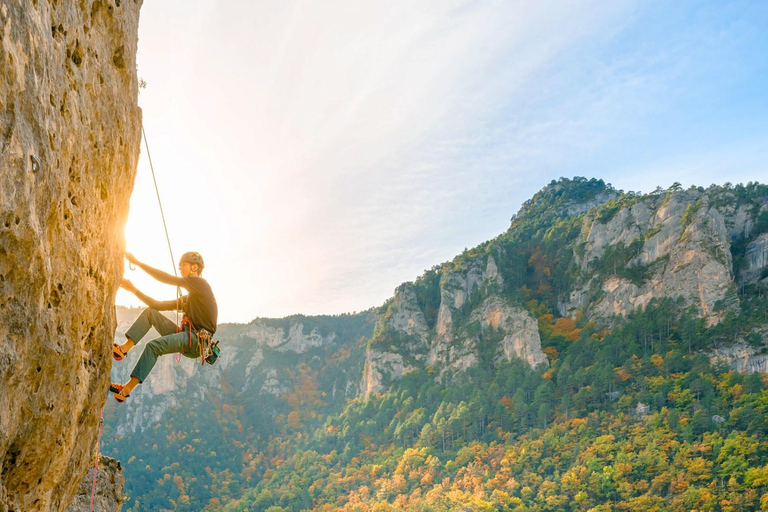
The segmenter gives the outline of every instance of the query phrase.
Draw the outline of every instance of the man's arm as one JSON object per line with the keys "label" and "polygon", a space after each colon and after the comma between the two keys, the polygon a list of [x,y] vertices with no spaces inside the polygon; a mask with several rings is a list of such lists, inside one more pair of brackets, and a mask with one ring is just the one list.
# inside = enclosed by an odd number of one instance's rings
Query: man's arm
{"label": "man's arm", "polygon": [[141,262],[130,253],[125,252],[126,259],[131,263],[135,264],[153,278],[165,284],[177,286],[184,286],[185,280],[182,278],[172,275]]}
{"label": "man's arm", "polygon": [[132,282],[126,279],[123,279],[121,285],[126,290],[135,294],[137,298],[138,298],[148,306],[159,311],[168,311],[177,309],[177,300],[162,301],[158,301],[150,297],[138,290]]}

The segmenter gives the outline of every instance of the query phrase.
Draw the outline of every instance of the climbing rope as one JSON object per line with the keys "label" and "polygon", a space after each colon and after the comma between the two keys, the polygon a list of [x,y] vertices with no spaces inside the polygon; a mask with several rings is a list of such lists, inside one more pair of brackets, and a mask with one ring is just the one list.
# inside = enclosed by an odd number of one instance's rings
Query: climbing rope
{"label": "climbing rope", "polygon": [[172,249],[165,218],[159,191],[152,162],[145,129],[142,124],[142,132],[144,140],[151,171],[155,188],[165,232],[166,237],[174,271],[174,275],[177,276],[176,272],[175,259],[173,255]]}
{"label": "climbing rope", "polygon": [[102,410],[101,417],[99,427],[99,431],[97,443],[96,457],[94,474],[92,490],[92,496],[90,504],[89,512],[92,512],[95,496],[96,484],[98,471],[98,467],[100,454],[100,442],[102,431],[103,423],[104,407]]}
{"label": "climbing rope", "polygon": [[[142,125],[142,133],[144,140],[153,180],[154,185],[162,219],[167,242],[172,263],[172,267],[174,272],[174,276],[178,277],[176,270],[175,258],[174,258],[166,221],[164,216],[164,212],[154,169],[152,162],[146,134],[143,124]],[[177,332],[181,332],[181,325],[179,322],[179,305],[181,302],[181,292],[180,287],[177,286],[176,300],[177,302],[176,316]],[[177,354],[176,359],[179,363],[181,359],[181,354]]]}

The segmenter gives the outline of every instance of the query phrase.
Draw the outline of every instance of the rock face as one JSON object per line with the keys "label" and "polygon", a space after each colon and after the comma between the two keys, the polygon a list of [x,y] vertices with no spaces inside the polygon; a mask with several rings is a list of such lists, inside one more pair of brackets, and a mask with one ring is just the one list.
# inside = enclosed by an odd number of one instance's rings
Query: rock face
{"label": "rock face", "polygon": [[740,341],[730,346],[718,348],[709,353],[710,359],[713,363],[720,361],[725,362],[731,370],[741,373],[750,373],[759,372],[768,373],[768,330],[763,330],[756,333],[760,336],[761,340],[756,346]]}
{"label": "rock face", "polygon": [[503,284],[494,256],[488,255],[467,260],[456,268],[448,266],[442,268],[439,289],[439,306],[434,327],[429,325],[412,283],[407,283],[398,287],[393,298],[380,319],[366,354],[366,363],[360,390],[363,396],[383,391],[394,380],[398,380],[407,372],[417,368],[429,366],[435,370],[437,378],[454,378],[480,362],[482,354],[491,352],[496,363],[513,358],[520,358],[532,366],[547,365],[548,361],[542,350],[537,321],[524,309],[513,306],[497,293]]}
{"label": "rock face", "polygon": [[[123,500],[123,491],[125,480],[123,476],[120,462],[110,457],[100,456],[98,468],[91,466],[81,482],[74,500],[66,510],[66,512],[88,512],[92,510],[100,512],[120,512]],[[94,489],[94,472],[97,476]]]}
{"label": "rock face", "polygon": [[94,445],[109,378],[110,348],[115,325],[114,298],[122,273],[123,231],[139,153],[141,114],[137,104],[138,89],[135,60],[140,0],[64,2],[37,0],[4,0],[0,5],[0,290],[0,510],[63,510],[71,500],[86,469]]}
{"label": "rock face", "polygon": [[[727,308],[716,308],[716,303],[725,299],[733,282],[730,237],[724,217],[717,208],[710,206],[710,196],[693,189],[645,200],[622,209],[607,222],[589,214],[585,217],[583,233],[585,241],[577,258],[580,274],[579,284],[561,306],[561,314],[568,315],[581,308],[597,319],[607,320],[616,315],[625,316],[636,308],[647,305],[651,299],[665,297],[682,298],[687,305],[694,305],[711,326],[722,319]],[[630,269],[641,277],[633,280],[614,271],[593,278],[593,271],[603,258],[612,258],[614,267]],[[599,297],[589,292],[599,288]],[[618,255],[623,250],[625,257]]]}
{"label": "rock face", "polygon": [[764,233],[758,237],[755,241],[749,244],[746,249],[745,259],[747,264],[740,277],[742,283],[747,283],[751,284],[760,281],[763,276],[763,272],[768,266],[768,233]]}

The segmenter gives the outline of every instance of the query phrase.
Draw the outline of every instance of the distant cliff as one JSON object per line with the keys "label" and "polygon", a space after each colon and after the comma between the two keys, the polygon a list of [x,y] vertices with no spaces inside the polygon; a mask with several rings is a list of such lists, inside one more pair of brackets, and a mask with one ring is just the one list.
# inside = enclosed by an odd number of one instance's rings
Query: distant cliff
{"label": "distant cliff", "polygon": [[109,377],[111,343],[115,325],[114,298],[122,272],[123,233],[139,152],[141,113],[137,104],[138,89],[135,60],[140,0],[94,0],[75,3],[38,0],[4,0],[0,6],[0,264],[0,356],[0,510],[32,511],[64,509],[71,501],[92,457]]}
{"label": "distant cliff", "polygon": [[[382,391],[392,382],[415,368],[429,366],[437,371],[437,377],[454,375],[479,364],[483,352],[491,351],[490,360],[496,361],[520,358],[532,366],[549,365],[542,351],[537,322],[529,312],[500,294],[504,283],[493,257],[489,255],[473,258],[455,267],[444,267],[440,272],[438,289],[424,290],[439,306],[426,316],[417,293],[423,291],[409,282],[397,288],[393,299],[384,306],[366,356],[366,365],[362,381],[361,392],[366,397],[372,393]],[[436,281],[438,274],[425,278]],[[422,304],[429,298],[423,295]],[[427,321],[428,316],[433,318],[432,322]]]}
{"label": "distant cliff", "polygon": [[[552,182],[521,208],[507,233],[429,271],[413,283],[402,284],[381,311],[375,334],[369,344],[361,389],[363,396],[382,391],[409,371],[431,367],[438,377],[451,377],[479,364],[484,356],[497,363],[515,356],[535,366],[548,364],[541,348],[539,321],[545,317],[542,307],[565,318],[581,316],[608,328],[653,300],[672,299],[680,311],[690,309],[709,326],[719,324],[729,312],[736,314],[739,309],[738,289],[746,284],[768,287],[768,188],[755,184],[682,190],[677,186],[643,195],[618,191],[598,180],[577,179]],[[759,347],[741,358],[728,352],[733,368],[744,370],[755,365],[744,363]],[[762,339],[762,330],[754,335]]]}
{"label": "distant cliff", "polygon": [[[221,324],[216,334],[222,348],[221,356],[214,366],[201,366],[199,360],[169,357],[160,358],[150,378],[131,395],[129,407],[116,407],[118,418],[116,429],[117,435],[131,435],[151,428],[163,419],[166,412],[187,400],[203,401],[211,394],[224,397],[227,392],[240,394],[248,402],[259,404],[259,412],[279,414],[282,398],[300,384],[300,369],[306,367],[322,373],[315,384],[320,392],[327,396],[332,410],[339,409],[347,399],[355,397],[362,368],[362,349],[359,339],[369,337],[372,330],[373,315],[369,312],[351,315],[307,317],[300,315],[283,319],[258,319],[248,324]],[[113,381],[126,381],[143,348],[143,342],[121,362],[112,366]],[[115,340],[123,342],[125,333],[142,309],[118,307]],[[149,340],[159,335],[152,329],[144,339]],[[168,311],[167,316],[175,321],[175,313]]]}

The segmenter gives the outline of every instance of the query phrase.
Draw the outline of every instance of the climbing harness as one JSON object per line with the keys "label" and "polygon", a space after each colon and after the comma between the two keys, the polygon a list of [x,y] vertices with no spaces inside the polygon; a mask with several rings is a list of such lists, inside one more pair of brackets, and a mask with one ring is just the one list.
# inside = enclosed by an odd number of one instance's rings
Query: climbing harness
{"label": "climbing harness", "polygon": [[192,348],[192,333],[195,333],[197,340],[197,347],[202,367],[206,363],[213,365],[216,361],[220,353],[218,345],[220,341],[213,341],[211,333],[204,329],[196,329],[191,322],[188,317],[184,317],[182,321],[182,330],[187,329],[189,338],[189,348]]}

